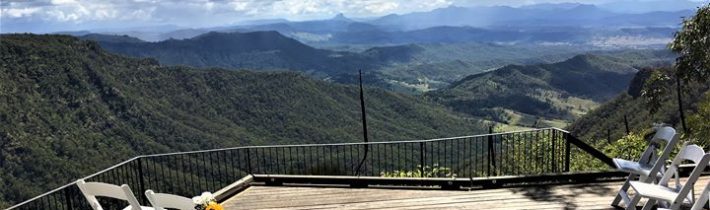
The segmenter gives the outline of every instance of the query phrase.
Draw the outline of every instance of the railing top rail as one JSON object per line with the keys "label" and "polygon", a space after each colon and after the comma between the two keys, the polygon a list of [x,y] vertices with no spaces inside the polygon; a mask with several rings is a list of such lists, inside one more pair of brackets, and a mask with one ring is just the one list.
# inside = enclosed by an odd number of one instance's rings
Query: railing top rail
{"label": "railing top rail", "polygon": [[[76,180],[74,180],[74,181],[39,195],[27,200],[10,207],[6,210],[10,210],[18,207],[43,197],[53,193],[59,191],[76,184]],[[118,164],[114,165],[92,174],[85,177],[82,179],[88,179],[96,176],[116,168],[124,165],[137,159],[141,157],[142,156],[137,156],[124,161]]]}
{"label": "railing top rail", "polygon": [[531,129],[515,131],[495,133],[464,136],[441,138],[421,140],[388,141],[368,142],[337,143],[319,144],[300,144],[278,145],[254,146],[246,146],[225,148],[204,150],[199,150],[183,152],[164,153],[139,156],[140,157],[156,157],[161,156],[180,155],[187,154],[204,153],[220,151],[231,150],[244,149],[267,148],[297,147],[308,147],[331,146],[339,146],[362,145],[394,144],[405,143],[412,143],[431,142],[451,140],[471,138],[477,138],[491,136],[504,135],[545,130],[557,130],[563,132],[568,132],[562,129],[552,128],[540,128],[538,129]]}
{"label": "railing top rail", "polygon": [[544,128],[547,129],[551,129],[560,131],[566,133],[572,133],[568,131],[567,130],[555,127],[550,127],[548,128]]}
{"label": "railing top rail", "polygon": [[[539,131],[546,130],[556,130],[567,133],[570,132],[554,127],[547,128],[529,129],[524,130],[495,133],[474,135],[453,137],[420,140],[390,141],[369,142],[341,143],[319,144],[303,144],[281,145],[255,146],[248,146],[225,148],[204,150],[200,150],[184,152],[177,152],[156,154],[146,155],[142,155],[131,158],[120,163],[106,168],[83,178],[84,179],[88,179],[96,176],[141,158],[166,156],[191,154],[215,152],[221,151],[243,149],[266,148],[299,147],[308,147],[331,146],[367,145],[388,144],[413,143],[433,142],[459,139],[476,138],[501,135]],[[8,208],[8,210],[14,209],[31,202],[76,184],[76,180],[72,182],[49,191],[17,204]]]}

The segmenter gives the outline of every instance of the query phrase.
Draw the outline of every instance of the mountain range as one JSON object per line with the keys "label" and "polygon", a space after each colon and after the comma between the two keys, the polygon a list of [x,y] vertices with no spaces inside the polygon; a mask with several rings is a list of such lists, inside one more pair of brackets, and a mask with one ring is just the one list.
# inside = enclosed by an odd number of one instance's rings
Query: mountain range
{"label": "mountain range", "polygon": [[[509,65],[494,71],[469,76],[443,89],[430,92],[425,94],[430,98],[449,107],[456,111],[511,125],[530,127],[564,127],[566,123],[571,122],[626,90],[630,81],[638,70],[635,63],[615,56],[603,55],[583,54],[558,63],[530,65]],[[670,61],[661,59],[657,66]]]}
{"label": "mountain range", "polygon": [[[229,33],[211,32],[191,39],[148,42],[124,35],[85,34],[79,38],[97,41],[102,47],[111,52],[136,57],[147,57],[154,58],[167,65],[185,65],[201,67],[246,68],[263,71],[276,70],[288,70],[299,71],[324,77],[333,77],[342,74],[352,74],[359,69],[366,71],[385,71],[389,79],[413,81],[422,76],[438,81],[451,82],[466,76],[511,63],[526,64],[540,62],[556,61],[595,48],[584,48],[568,46],[540,46],[504,45],[488,43],[430,44],[416,44],[372,47],[358,52],[321,49],[312,47],[274,31],[234,32]],[[442,70],[433,72],[432,68]]]}
{"label": "mountain range", "polygon": [[[1,36],[0,55],[0,123],[0,181],[1,207],[18,202],[135,155],[218,148],[246,145],[354,142],[362,140],[357,87],[320,81],[293,72],[253,72],[218,69],[198,69],[184,66],[164,67],[153,59],[129,58],[105,52],[99,44],[67,36],[22,34]],[[435,138],[484,132],[483,123],[474,118],[462,117],[438,105],[407,95],[377,89],[365,88],[365,100],[367,105],[370,140],[384,141]]]}
{"label": "mountain range", "polygon": [[[580,44],[593,44],[589,40],[606,39],[618,36],[652,38],[669,38],[677,27],[681,18],[692,14],[692,10],[666,11],[657,11],[645,13],[617,13],[605,10],[593,5],[573,4],[564,6],[536,5],[516,8],[504,6],[486,7],[459,7],[453,6],[425,12],[418,12],[399,15],[394,14],[363,22],[351,20],[341,14],[331,19],[300,22],[282,22],[260,25],[235,26],[229,29],[239,31],[254,31],[273,30],[306,43],[314,45],[381,44],[487,42],[535,43],[562,42]],[[629,29],[645,28],[647,31],[629,31]]]}
{"label": "mountain range", "polygon": [[[321,49],[312,47],[274,31],[242,32],[225,33],[212,32],[190,39],[155,42],[145,42],[133,37],[96,34],[87,34],[79,38],[97,41],[102,47],[111,52],[140,58],[154,58],[166,65],[185,65],[199,67],[245,68],[261,71],[287,70],[304,72],[318,78],[349,84],[357,70],[362,70],[378,81],[367,81],[389,89],[401,89],[406,92],[419,92],[442,88],[464,77],[496,69],[511,64],[523,65],[559,62],[581,53],[591,52],[623,57],[624,59],[642,62],[653,62],[657,59],[671,60],[673,56],[666,53],[658,53],[654,50],[636,50],[602,51],[598,48],[566,45],[512,45],[474,42],[450,44],[446,43],[414,44],[370,47],[362,50],[348,51]],[[429,86],[422,89],[415,87],[425,83]],[[624,52],[639,52],[634,54]]]}
{"label": "mountain range", "polygon": [[[640,46],[661,45],[653,39],[669,39],[678,27],[682,17],[691,16],[694,2],[680,2],[664,9],[648,10],[640,8],[636,10],[615,10],[614,4],[594,5],[572,3],[552,4],[539,4],[516,7],[500,6],[478,7],[465,7],[451,6],[430,11],[401,14],[393,14],[375,18],[354,20],[341,14],[329,19],[302,21],[290,21],[282,19],[248,21],[237,25],[206,28],[188,28],[162,27],[170,30],[154,30],[138,31],[138,29],[105,31],[94,31],[94,33],[128,35],[149,41],[160,41],[170,39],[183,39],[192,38],[211,31],[227,32],[276,31],[310,45],[323,46],[361,44],[387,44],[483,42],[537,43],[558,42],[581,44],[596,44],[592,40],[609,39],[621,37],[645,40],[634,44]],[[60,32],[75,35],[86,35],[86,30],[77,32]],[[629,29],[646,29],[642,31],[636,30],[631,34]],[[615,4],[629,4],[623,1]]]}
{"label": "mountain range", "polygon": [[241,68],[247,68],[261,70],[292,70],[308,72],[315,74],[333,75],[346,72],[353,72],[359,69],[372,69],[374,64],[367,58],[356,53],[346,52],[338,52],[313,48],[273,31],[261,31],[244,33],[225,33],[211,32],[193,38],[182,40],[169,40],[158,42],[115,42],[117,36],[86,35],[81,38],[98,41],[102,47],[111,52],[138,57],[149,57],[157,59],[163,64],[174,65],[187,65],[197,67],[219,67],[236,69]]}

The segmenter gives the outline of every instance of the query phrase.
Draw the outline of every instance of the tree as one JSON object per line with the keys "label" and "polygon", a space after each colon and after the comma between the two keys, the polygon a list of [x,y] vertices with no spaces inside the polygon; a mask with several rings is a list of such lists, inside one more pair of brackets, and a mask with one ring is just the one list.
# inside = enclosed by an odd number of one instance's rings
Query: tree
{"label": "tree", "polygon": [[680,54],[676,61],[676,82],[677,96],[681,120],[684,130],[688,132],[682,105],[681,79],[687,81],[707,82],[710,74],[710,3],[708,5],[698,8],[696,15],[694,17],[684,20],[682,30],[675,34],[675,38],[670,47],[673,51]]}
{"label": "tree", "polygon": [[[698,104],[697,112],[689,116],[688,122],[689,122],[690,131],[692,132],[695,137],[707,137],[710,133],[710,124],[707,119],[710,119],[710,94],[706,94],[703,98]],[[706,146],[710,146],[710,140],[706,138],[698,138],[693,140],[697,143]]]}
{"label": "tree", "polygon": [[698,8],[696,15],[683,21],[683,25],[681,30],[675,34],[675,39],[670,45],[671,50],[680,54],[676,61],[676,74],[682,79],[686,81],[693,81],[707,82],[710,74],[710,4],[705,6]]}
{"label": "tree", "polygon": [[670,88],[673,80],[668,69],[657,69],[652,72],[649,77],[645,82],[641,94],[645,98],[650,114],[656,113],[660,109],[663,104],[672,93]]}
{"label": "tree", "polygon": [[710,74],[710,4],[698,8],[696,15],[690,18],[683,20],[683,25],[680,31],[675,34],[674,41],[668,46],[672,50],[680,55],[676,60],[675,67],[672,74],[665,74],[663,70],[653,72],[650,77],[645,83],[643,93],[650,108],[649,112],[654,113],[659,109],[664,96],[670,95],[668,82],[675,80],[676,92],[680,120],[684,131],[688,132],[683,105],[682,95],[683,93],[683,82],[697,82],[702,83],[707,82]]}

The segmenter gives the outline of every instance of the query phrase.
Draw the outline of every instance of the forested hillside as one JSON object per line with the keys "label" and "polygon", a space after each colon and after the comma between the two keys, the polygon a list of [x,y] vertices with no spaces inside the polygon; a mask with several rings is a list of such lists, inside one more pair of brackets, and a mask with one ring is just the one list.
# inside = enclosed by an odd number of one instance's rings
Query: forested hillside
{"label": "forested hillside", "polygon": [[627,61],[608,56],[587,54],[576,56],[568,60],[557,63],[522,66],[518,65],[510,65],[494,71],[467,77],[442,90],[432,92],[427,96],[450,107],[454,110],[477,116],[484,116],[499,122],[529,127],[564,126],[564,122],[570,122],[615,96],[626,89],[629,82],[637,70],[632,64]]}
{"label": "forested hillside", "polygon": [[157,59],[161,64],[200,67],[221,67],[231,69],[246,68],[259,71],[285,70],[304,72],[317,78],[351,85],[358,71],[362,69],[369,78],[368,85],[409,93],[420,93],[445,87],[467,76],[493,70],[510,64],[523,65],[560,62],[582,53],[591,51],[595,54],[612,56],[615,61],[633,65],[641,65],[651,62],[668,62],[674,57],[665,50],[653,50],[593,51],[597,48],[590,47],[559,45],[512,45],[489,43],[467,43],[447,44],[443,43],[369,47],[360,51],[339,51],[314,48],[276,32],[263,32],[235,33],[210,32],[194,38],[182,40],[169,40],[158,42],[146,42],[127,36],[92,34],[84,35],[79,38],[97,41],[101,46],[110,52],[136,57]]}
{"label": "forested hillside", "polygon": [[[0,49],[0,127],[0,208],[15,203],[135,155],[144,154],[217,148],[233,146],[297,143],[361,142],[360,117],[357,88],[314,80],[296,73],[260,73],[215,69],[197,69],[186,67],[163,67],[152,59],[135,59],[107,53],[97,43],[66,36],[26,35],[2,35]],[[412,97],[376,89],[365,89],[371,141],[384,141],[431,138],[480,133],[484,130],[480,121],[457,116],[440,107]]]}
{"label": "forested hillside", "polygon": [[[363,52],[366,56],[381,55],[386,55],[390,57],[398,56],[399,59],[378,59],[389,61],[389,65],[382,67],[381,71],[385,77],[416,84],[417,79],[427,79],[434,89],[444,87],[467,76],[492,70],[510,64],[528,65],[530,64],[559,62],[590,49],[581,47],[561,46],[515,45],[471,42],[465,43],[447,44],[443,43],[429,44],[415,44],[385,47],[373,47]],[[379,57],[389,58],[384,56]]]}
{"label": "forested hillside", "polygon": [[668,124],[680,131],[682,140],[702,145],[706,147],[710,146],[710,103],[710,70],[710,55],[708,50],[710,46],[710,28],[704,26],[710,25],[710,4],[698,8],[695,16],[684,19],[682,29],[676,33],[674,40],[669,46],[671,50],[679,55],[673,66],[658,68],[652,68],[641,71],[636,75],[626,93],[619,96],[610,102],[591,112],[575,122],[567,128],[583,139],[599,145],[609,144],[613,147],[618,139],[627,134],[637,134],[649,131],[654,124]]}
{"label": "forested hillside", "polygon": [[[416,93],[444,87],[466,76],[476,74],[510,64],[527,64],[552,62],[564,60],[576,54],[591,49],[566,46],[514,46],[497,44],[477,43],[442,44],[416,44],[393,46],[381,46],[369,48],[360,52],[317,49],[273,31],[262,31],[245,33],[235,32],[228,33],[210,32],[194,38],[182,40],[169,40],[158,42],[145,42],[138,39],[126,36],[91,34],[80,36],[81,39],[94,40],[110,52],[141,58],[156,58],[161,64],[174,65],[184,65],[196,67],[221,67],[231,69],[244,68],[260,71],[284,70],[304,72],[316,78],[342,83],[350,84],[359,70],[363,70],[371,78],[367,84],[403,92]],[[419,80],[426,80],[428,87],[419,88],[423,82]]]}
{"label": "forested hillside", "polygon": [[157,42],[118,42],[119,38],[110,38],[116,36],[92,36],[88,35],[80,38],[98,41],[102,47],[111,52],[130,56],[155,58],[163,64],[174,65],[178,64],[196,67],[218,67],[234,69],[241,68],[248,68],[258,70],[291,70],[305,72],[320,76],[336,75],[342,73],[355,72],[359,69],[372,70],[377,63],[372,61],[368,58],[355,53],[347,52],[338,52],[314,48],[282,35],[274,31],[260,31],[256,32],[241,33],[237,32],[229,33],[210,32],[190,39],[180,40],[169,40]]}
{"label": "forested hillside", "polygon": [[[568,128],[573,133],[586,141],[595,142],[615,141],[626,135],[626,123],[628,122],[630,132],[639,132],[651,128],[654,123],[664,123],[674,127],[680,131],[684,130],[680,116],[675,80],[670,78],[656,85],[664,91],[658,102],[651,103],[649,98],[643,94],[645,88],[649,88],[653,76],[663,72],[669,73],[669,69],[646,69],[636,74],[628,90],[572,123]],[[709,86],[696,83],[692,83],[682,89],[682,99],[684,111],[687,116],[696,113],[700,104],[710,102],[709,98],[705,96]]]}

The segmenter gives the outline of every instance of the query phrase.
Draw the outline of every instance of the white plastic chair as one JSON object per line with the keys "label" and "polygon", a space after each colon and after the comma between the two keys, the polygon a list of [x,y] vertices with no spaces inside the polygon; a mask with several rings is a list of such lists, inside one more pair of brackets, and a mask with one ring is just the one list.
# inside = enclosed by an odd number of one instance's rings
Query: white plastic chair
{"label": "white plastic chair", "polygon": [[195,210],[195,205],[192,199],[185,197],[171,194],[159,193],[155,193],[151,190],[146,190],[145,194],[152,206],[157,210],[164,210],[165,208],[185,210]]}
{"label": "white plastic chair", "polygon": [[76,183],[78,187],[87,200],[91,207],[95,210],[105,210],[98,201],[96,197],[107,197],[127,201],[130,205],[122,209],[126,210],[153,210],[153,208],[149,207],[140,206],[140,204],[132,192],[129,186],[125,184],[119,186],[111,184],[99,182],[86,182],[82,179],[78,179]]}
{"label": "white plastic chair", "polygon": [[[695,202],[692,206],[690,210],[704,210],[706,205],[710,199],[710,181],[706,186],[705,188],[698,199]],[[658,210],[669,210],[671,209],[665,208],[658,208]]]}
{"label": "white plastic chair", "polygon": [[[710,199],[710,181],[706,186],[705,188],[698,199],[697,199],[693,205],[690,210],[704,210],[706,205]],[[671,209],[665,208],[659,208],[656,210],[669,210]]]}
{"label": "white plastic chair", "polygon": [[[648,202],[643,207],[644,210],[650,210],[658,201],[668,203],[669,209],[678,210],[685,201],[694,205],[694,196],[691,192],[695,183],[710,161],[710,154],[705,153],[702,147],[695,145],[684,145],[683,147],[664,174],[658,184],[653,184],[634,181],[630,183],[636,194],[627,208],[628,209],[635,209],[636,205],[642,197],[649,198]],[[695,167],[685,183],[681,184],[678,174],[678,166],[684,161],[689,161],[694,163]],[[675,177],[676,183],[675,188],[668,187],[668,182]],[[702,198],[698,201],[701,202],[706,199]],[[707,193],[703,192],[704,196],[707,197]]]}
{"label": "white plastic chair", "polygon": [[[671,127],[664,126],[656,129],[656,132],[650,141],[649,145],[643,153],[638,161],[632,161],[618,158],[614,158],[613,161],[618,170],[630,173],[626,180],[617,194],[611,205],[614,206],[619,206],[620,201],[624,201],[628,207],[631,200],[628,194],[629,183],[636,180],[646,183],[650,183],[656,180],[662,176],[662,171],[669,156],[678,141],[678,136],[675,130]],[[661,145],[665,145],[659,156],[657,151],[661,150]]]}
{"label": "white plastic chair", "polygon": [[706,186],[700,196],[695,202],[692,207],[691,210],[703,210],[710,199],[710,182],[706,184]]}

